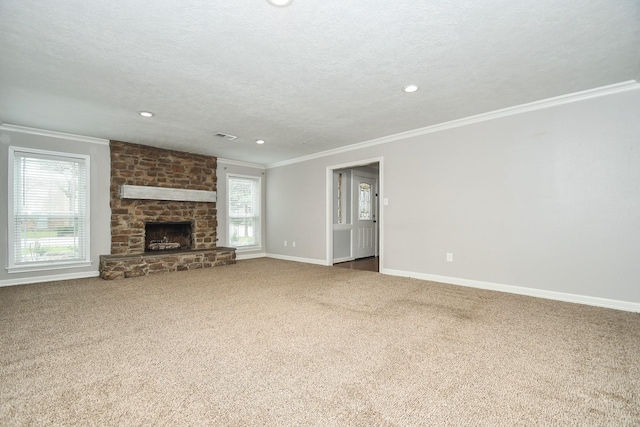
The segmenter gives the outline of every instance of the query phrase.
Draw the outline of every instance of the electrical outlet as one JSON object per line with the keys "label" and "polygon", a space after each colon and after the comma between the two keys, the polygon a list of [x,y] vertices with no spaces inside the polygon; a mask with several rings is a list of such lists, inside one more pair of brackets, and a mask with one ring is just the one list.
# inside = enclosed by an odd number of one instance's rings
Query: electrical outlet
{"label": "electrical outlet", "polygon": [[284,244],[285,248],[287,246],[287,242],[285,239]]}
{"label": "electrical outlet", "polygon": [[446,253],[446,261],[451,262],[453,262],[453,254],[451,253]]}
{"label": "electrical outlet", "polygon": [[294,240],[292,243],[293,248],[294,247],[296,247],[296,243]]}

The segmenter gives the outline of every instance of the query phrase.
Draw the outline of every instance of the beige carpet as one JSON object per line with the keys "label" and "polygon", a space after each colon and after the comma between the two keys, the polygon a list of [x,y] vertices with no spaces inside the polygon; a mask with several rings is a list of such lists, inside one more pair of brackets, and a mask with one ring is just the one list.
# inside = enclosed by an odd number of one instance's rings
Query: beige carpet
{"label": "beige carpet", "polygon": [[0,425],[165,426],[387,426],[640,425],[640,314],[632,313],[472,289],[359,271],[259,258],[213,269],[172,273],[115,281],[90,279],[0,288]]}

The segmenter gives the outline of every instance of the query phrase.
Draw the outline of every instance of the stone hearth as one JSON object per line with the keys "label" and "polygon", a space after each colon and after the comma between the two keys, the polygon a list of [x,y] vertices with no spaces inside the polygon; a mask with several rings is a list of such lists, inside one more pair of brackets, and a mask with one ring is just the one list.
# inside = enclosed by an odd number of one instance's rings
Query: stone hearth
{"label": "stone hearth", "polygon": [[211,250],[192,250],[176,252],[172,251],[168,253],[157,252],[135,255],[100,255],[100,269],[102,278],[108,280],[142,276],[157,273],[175,271],[181,271],[215,267],[231,264],[235,264],[235,248],[218,247]]}

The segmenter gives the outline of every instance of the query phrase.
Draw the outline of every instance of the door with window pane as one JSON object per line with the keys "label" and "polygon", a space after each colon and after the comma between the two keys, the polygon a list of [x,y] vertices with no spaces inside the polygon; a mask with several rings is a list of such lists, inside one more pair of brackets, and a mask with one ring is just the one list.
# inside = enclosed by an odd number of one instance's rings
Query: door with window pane
{"label": "door with window pane", "polygon": [[376,179],[367,177],[354,175],[353,202],[353,226],[352,250],[354,259],[375,256],[376,254],[376,201],[377,196],[376,183]]}

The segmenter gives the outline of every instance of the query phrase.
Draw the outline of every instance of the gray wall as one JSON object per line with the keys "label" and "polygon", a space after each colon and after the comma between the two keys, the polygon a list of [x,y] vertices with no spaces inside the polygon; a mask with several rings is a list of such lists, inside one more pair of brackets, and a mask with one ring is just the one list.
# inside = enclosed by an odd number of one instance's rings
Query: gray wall
{"label": "gray wall", "polygon": [[[314,162],[302,162],[279,168],[267,169],[268,180],[266,188],[267,222],[266,250],[269,255],[274,255],[285,259],[289,257],[304,261],[320,263],[326,263],[326,215],[331,215],[331,212],[327,213],[326,203],[326,171],[322,163]],[[296,247],[282,245],[285,240],[289,242],[296,241]]]}
{"label": "gray wall", "polygon": [[264,256],[265,250],[266,222],[265,218],[266,214],[266,199],[265,195],[266,187],[266,173],[265,168],[259,165],[253,165],[226,159],[219,158],[217,162],[217,201],[216,205],[217,211],[217,219],[218,223],[216,231],[218,241],[216,246],[228,246],[227,203],[227,175],[228,173],[262,178],[261,183],[261,216],[262,220],[260,229],[261,237],[262,249],[254,250],[239,249],[236,253],[237,259],[243,259],[259,256]]}
{"label": "gray wall", "polygon": [[[108,141],[104,141],[79,138],[62,134],[42,132],[33,133],[13,130],[3,125],[0,129],[0,162],[2,166],[0,176],[0,207],[0,224],[6,224],[0,228],[0,239],[3,243],[0,247],[0,286],[6,285],[76,277],[98,276],[99,255],[110,253],[110,215],[109,196],[110,174],[110,154]],[[77,268],[71,268],[15,273],[9,274],[6,269],[8,263],[7,232],[8,213],[7,209],[8,185],[8,150],[9,146],[55,151],[65,153],[81,154],[90,156],[90,201],[90,252],[92,263],[91,267]]]}
{"label": "gray wall", "polygon": [[[271,255],[328,264],[326,247],[327,211],[326,205],[327,167],[382,156],[381,175],[383,184],[381,197],[389,200],[389,206],[382,206],[382,272],[430,275],[623,301],[640,304],[640,119],[640,90],[636,89],[562,104],[318,158],[269,168],[267,188],[267,252]],[[297,240],[297,248],[283,247],[282,240]],[[454,253],[454,262],[446,262],[446,252]]]}

